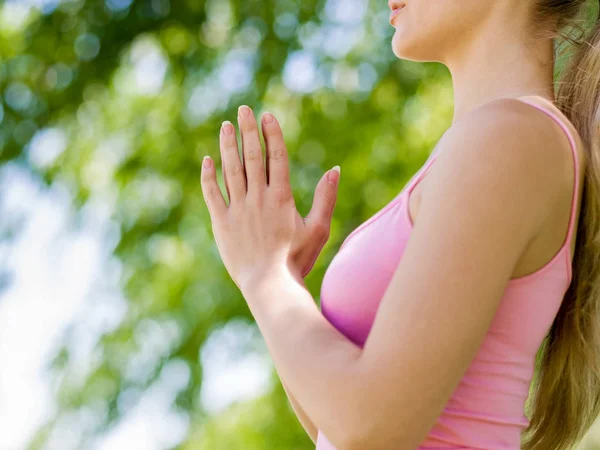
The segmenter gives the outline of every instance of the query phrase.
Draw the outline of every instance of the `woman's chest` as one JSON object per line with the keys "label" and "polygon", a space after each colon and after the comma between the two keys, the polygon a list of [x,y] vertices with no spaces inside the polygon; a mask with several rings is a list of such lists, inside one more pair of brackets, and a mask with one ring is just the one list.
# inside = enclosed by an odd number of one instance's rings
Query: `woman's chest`
{"label": "woman's chest", "polygon": [[381,300],[398,265],[409,237],[411,227],[407,217],[406,196],[402,191],[398,196],[354,230],[345,240],[326,271],[321,288],[320,297],[322,313],[335,327],[356,344],[362,346],[366,340]]}

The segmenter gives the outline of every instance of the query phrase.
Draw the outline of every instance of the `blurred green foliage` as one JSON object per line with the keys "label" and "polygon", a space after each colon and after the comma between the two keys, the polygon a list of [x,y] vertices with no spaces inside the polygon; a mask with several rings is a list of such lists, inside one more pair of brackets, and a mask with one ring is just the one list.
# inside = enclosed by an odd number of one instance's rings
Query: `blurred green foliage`
{"label": "blurred green foliage", "polygon": [[[43,7],[24,13],[18,3],[4,3],[0,19],[0,91],[2,95],[0,131],[0,163],[21,163],[49,184],[59,183],[68,189],[79,211],[101,211],[110,218],[113,248],[127,308],[123,322],[99,339],[93,364],[83,372],[74,365],[67,335],[53,367],[60,410],[38,433],[30,448],[41,448],[62,418],[84,409],[106,411],[97,427],[81,438],[81,448],[88,448],[94,437],[118,423],[128,411],[123,396],[150,389],[169,362],[183,363],[190,369],[189,383],[178,393],[174,407],[189,415],[190,425],[180,449],[314,449],[294,416],[275,373],[273,388],[256,399],[240,402],[216,414],[208,413],[199,400],[203,376],[201,349],[211,333],[236,319],[252,320],[245,302],[223,267],[212,236],[210,218],[200,191],[199,170],[202,157],[209,153],[219,164],[218,131],[222,120],[235,121],[238,105],[249,104],[257,116],[267,110],[273,112],[282,124],[291,160],[292,183],[299,210],[308,214],[317,180],[336,163],[343,169],[330,240],[306,281],[317,302],[323,273],[345,236],[395,196],[425,159],[452,120],[452,83],[444,65],[397,60],[391,49],[392,28],[387,22],[389,10],[385,1],[283,0],[67,0],[42,2]],[[151,349],[153,357],[142,369],[132,370],[132,361],[158,338],[161,345]],[[49,134],[64,143],[54,155],[50,146],[32,146],[31,141]]]}

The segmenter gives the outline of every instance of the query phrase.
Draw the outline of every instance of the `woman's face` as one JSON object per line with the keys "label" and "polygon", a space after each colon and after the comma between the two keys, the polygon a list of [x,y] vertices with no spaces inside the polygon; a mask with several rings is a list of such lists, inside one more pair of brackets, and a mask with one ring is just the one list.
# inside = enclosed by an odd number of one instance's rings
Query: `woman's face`
{"label": "woman's face", "polygon": [[[488,20],[491,15],[491,11],[497,2],[482,0],[389,0],[388,4],[393,16],[390,20],[395,30],[392,43],[392,47],[395,55],[402,59],[417,61],[436,61],[444,63],[450,56],[450,52],[454,53],[458,51],[476,37],[478,32],[485,23],[492,23]],[[401,5],[405,5],[396,14],[394,13]]]}

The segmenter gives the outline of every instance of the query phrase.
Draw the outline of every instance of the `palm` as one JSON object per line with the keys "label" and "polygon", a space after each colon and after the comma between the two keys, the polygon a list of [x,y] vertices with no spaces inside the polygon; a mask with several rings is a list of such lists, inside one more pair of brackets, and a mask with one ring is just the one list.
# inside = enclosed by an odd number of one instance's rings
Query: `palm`
{"label": "palm", "polygon": [[[318,183],[314,194],[313,205],[308,215],[304,218],[296,209],[295,216],[295,225],[296,232],[291,245],[290,254],[290,262],[293,266],[293,272],[304,278],[310,271],[329,237],[331,221],[337,197],[338,181],[328,181],[329,174],[335,173],[336,167],[339,174],[339,165],[331,170],[325,173]],[[265,161],[265,173],[268,185],[270,172],[269,165],[270,158],[269,143],[272,139],[265,135],[265,129],[263,125],[262,130],[265,143],[266,156]],[[224,183],[227,190],[229,202],[231,198],[227,174],[223,168]],[[279,131],[275,144],[284,147],[283,140],[279,126],[275,120]],[[246,172],[247,157],[243,156],[244,176]],[[244,143],[244,133],[242,129],[243,155],[245,155],[246,147]],[[286,151],[279,150],[282,154],[287,155]],[[253,132],[256,133],[256,128],[252,128]]]}
{"label": "palm", "polygon": [[309,273],[313,266],[323,247],[329,238],[331,219],[335,203],[336,191],[332,190],[325,192],[329,186],[320,182],[316,192],[313,206],[309,215],[304,219],[296,209],[295,222],[297,231],[292,242],[290,256],[295,267],[299,272],[303,278]]}
{"label": "palm", "polygon": [[[294,273],[303,278],[309,273],[322,249],[329,237],[331,221],[336,201],[339,182],[339,166],[336,166],[322,176],[316,187],[312,207],[308,215],[304,219],[296,209],[295,216],[295,235],[291,245],[289,262]],[[284,158],[287,167],[287,152],[280,127],[277,120],[270,114],[274,127],[267,136],[264,122],[262,128],[266,153],[264,169],[262,165],[262,158],[257,158],[256,149],[252,158],[254,170],[264,170],[265,179],[268,186],[271,173],[270,166],[271,159],[277,160],[279,166]],[[253,115],[250,110],[250,122],[246,122],[246,132],[240,123],[242,135],[242,161],[239,160],[239,154],[235,159],[238,163],[242,162],[244,186],[247,188],[247,179],[246,175],[248,160],[246,153],[249,146],[255,149],[260,147],[260,140],[257,133],[257,125]],[[227,174],[223,165],[223,177],[230,204],[231,202],[231,194]],[[270,147],[277,149],[275,153],[275,159],[271,156]],[[222,144],[220,147],[222,159],[224,156],[224,148]],[[238,122],[242,116],[238,115]]]}

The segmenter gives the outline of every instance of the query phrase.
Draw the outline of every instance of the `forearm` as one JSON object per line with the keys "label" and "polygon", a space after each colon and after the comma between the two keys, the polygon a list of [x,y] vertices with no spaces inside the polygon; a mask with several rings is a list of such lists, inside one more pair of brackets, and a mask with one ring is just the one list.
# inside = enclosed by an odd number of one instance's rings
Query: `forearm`
{"label": "forearm", "polygon": [[285,382],[281,378],[282,385],[285,391],[295,413],[299,421],[310,438],[316,444],[318,433],[318,428],[314,424],[300,405]]}
{"label": "forearm", "polygon": [[278,372],[312,421],[332,442],[337,441],[345,442],[347,435],[357,423],[356,419],[360,410],[360,377],[359,360],[362,350],[344,336],[324,318],[307,289],[287,271],[282,271],[247,288],[243,293],[265,340]]}
{"label": "forearm", "polygon": [[[318,429],[313,422],[308,416],[293,394],[289,386],[281,376],[279,373],[280,380],[289,401],[296,416],[304,429],[315,445],[318,437]],[[306,289],[307,287],[303,278],[300,274],[296,274],[295,277],[299,284]]]}

